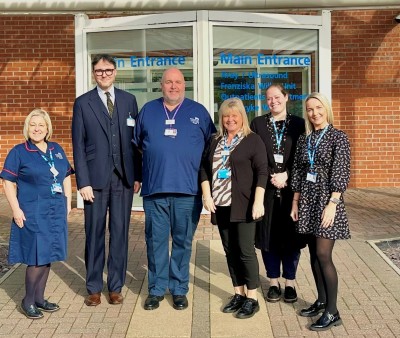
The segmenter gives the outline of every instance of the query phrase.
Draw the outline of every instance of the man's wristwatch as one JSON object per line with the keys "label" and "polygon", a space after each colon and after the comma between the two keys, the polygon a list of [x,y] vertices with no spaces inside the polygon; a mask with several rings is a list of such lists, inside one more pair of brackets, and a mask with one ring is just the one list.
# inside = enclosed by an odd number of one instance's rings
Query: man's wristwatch
{"label": "man's wristwatch", "polygon": [[333,197],[329,199],[329,201],[337,205],[338,204],[340,203],[340,199],[336,198],[333,198]]}

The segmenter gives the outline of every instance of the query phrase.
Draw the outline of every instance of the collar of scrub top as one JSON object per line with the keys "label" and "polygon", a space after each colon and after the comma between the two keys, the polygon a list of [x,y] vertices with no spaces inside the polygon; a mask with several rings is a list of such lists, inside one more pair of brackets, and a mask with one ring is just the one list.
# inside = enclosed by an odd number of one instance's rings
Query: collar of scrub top
{"label": "collar of scrub top", "polygon": [[[38,152],[40,151],[38,147],[29,140],[28,139],[25,143],[25,149],[29,152]],[[48,150],[54,150],[54,144],[53,146],[50,142],[46,141],[48,145]]]}

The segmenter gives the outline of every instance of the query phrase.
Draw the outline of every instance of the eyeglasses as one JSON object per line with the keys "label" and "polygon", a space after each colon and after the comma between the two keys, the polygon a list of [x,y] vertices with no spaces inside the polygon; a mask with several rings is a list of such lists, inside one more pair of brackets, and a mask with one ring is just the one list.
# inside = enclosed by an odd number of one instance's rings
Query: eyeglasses
{"label": "eyeglasses", "polygon": [[108,76],[112,75],[115,69],[95,69],[94,71],[95,75],[100,76],[101,76],[105,73]]}

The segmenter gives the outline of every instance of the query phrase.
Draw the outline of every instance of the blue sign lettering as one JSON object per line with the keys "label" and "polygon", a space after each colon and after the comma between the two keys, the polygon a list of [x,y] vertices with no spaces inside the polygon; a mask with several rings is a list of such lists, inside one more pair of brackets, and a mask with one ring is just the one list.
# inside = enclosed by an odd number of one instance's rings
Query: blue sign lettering
{"label": "blue sign lettering", "polygon": [[145,57],[141,57],[131,56],[130,61],[130,65],[134,68],[143,67],[164,66],[162,67],[169,66],[173,66],[184,65],[185,63],[185,57],[183,56],[178,56],[156,57],[151,57],[147,56]]}
{"label": "blue sign lettering", "polygon": [[224,53],[221,53],[220,56],[220,60],[221,64],[228,64],[243,65],[252,64],[252,57],[248,55],[232,55],[232,53],[228,53],[226,56]]}

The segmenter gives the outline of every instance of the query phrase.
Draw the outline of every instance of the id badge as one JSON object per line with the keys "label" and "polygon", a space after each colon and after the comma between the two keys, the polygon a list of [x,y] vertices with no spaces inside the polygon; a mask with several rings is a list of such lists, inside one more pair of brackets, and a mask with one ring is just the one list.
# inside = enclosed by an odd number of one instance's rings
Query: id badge
{"label": "id badge", "polygon": [[51,189],[52,194],[61,193],[63,192],[62,187],[60,183],[57,182],[52,184]]}
{"label": "id badge", "polygon": [[130,118],[127,118],[127,126],[130,127],[134,127],[135,125],[135,121],[132,117],[128,117]]}
{"label": "id badge", "polygon": [[177,129],[170,128],[166,128],[168,129],[165,129],[164,135],[167,136],[176,137],[177,135]]}
{"label": "id badge", "polygon": [[231,174],[231,171],[227,169],[220,169],[219,171],[218,169],[217,178],[220,179],[226,179],[230,178]]}
{"label": "id badge", "polygon": [[165,124],[168,125],[174,125],[175,124],[175,120],[173,119],[167,119],[166,121],[165,119]]}
{"label": "id badge", "polygon": [[57,176],[59,173],[55,167],[53,166],[49,168],[51,169],[50,170],[53,175],[53,176]]}
{"label": "id badge", "polygon": [[222,156],[229,156],[230,154],[229,150],[222,150],[221,153]]}
{"label": "id badge", "polygon": [[312,182],[312,183],[316,183],[317,179],[317,174],[315,173],[307,173],[307,175],[306,180]]}
{"label": "id badge", "polygon": [[283,163],[283,155],[279,154],[274,154],[274,157],[275,163]]}

